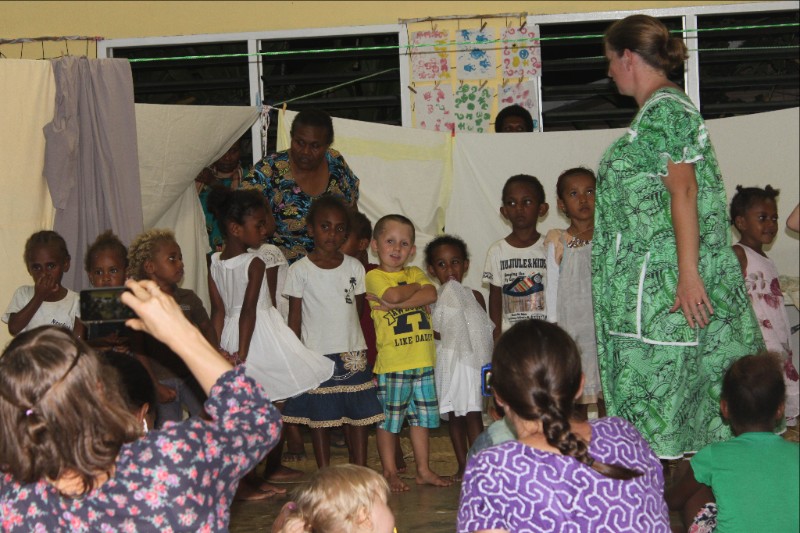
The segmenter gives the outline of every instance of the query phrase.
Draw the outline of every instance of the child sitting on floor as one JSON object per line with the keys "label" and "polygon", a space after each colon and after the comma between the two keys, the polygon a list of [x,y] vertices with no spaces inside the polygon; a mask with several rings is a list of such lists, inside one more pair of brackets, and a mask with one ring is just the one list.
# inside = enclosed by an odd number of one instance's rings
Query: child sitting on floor
{"label": "child sitting on floor", "polygon": [[678,468],[685,473],[667,494],[667,503],[672,511],[683,511],[683,517],[691,532],[766,531],[799,531],[800,527],[800,453],[797,443],[788,442],[772,431],[784,416],[785,388],[780,362],[774,354],[748,355],[734,362],[723,377],[720,407],[723,417],[728,420],[736,438],[706,446],[688,462],[683,462]]}

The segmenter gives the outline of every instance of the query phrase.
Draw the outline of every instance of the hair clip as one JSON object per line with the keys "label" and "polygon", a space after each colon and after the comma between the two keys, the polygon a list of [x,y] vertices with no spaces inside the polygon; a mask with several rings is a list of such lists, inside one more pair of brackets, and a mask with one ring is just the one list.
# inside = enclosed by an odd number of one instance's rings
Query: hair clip
{"label": "hair clip", "polygon": [[587,466],[592,467],[595,461],[594,458],[590,457],[588,457],[586,462]]}
{"label": "hair clip", "polygon": [[35,412],[33,408],[30,408],[25,411],[25,416],[28,417],[32,416]]}

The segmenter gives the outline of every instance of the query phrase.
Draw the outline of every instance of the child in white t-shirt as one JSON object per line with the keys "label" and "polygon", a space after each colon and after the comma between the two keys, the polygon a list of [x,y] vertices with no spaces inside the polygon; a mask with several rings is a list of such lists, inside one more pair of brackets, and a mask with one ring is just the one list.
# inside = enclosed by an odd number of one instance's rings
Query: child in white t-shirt
{"label": "child in white t-shirt", "polygon": [[503,187],[501,213],[511,224],[512,230],[508,236],[494,243],[488,250],[482,280],[489,284],[489,316],[495,325],[494,336],[495,340],[514,323],[530,318],[547,320],[548,304],[545,298],[545,287],[547,282],[546,251],[541,234],[537,230],[538,219],[546,214],[548,209],[543,188],[537,177],[521,174],[510,177]]}
{"label": "child in white t-shirt", "polygon": [[39,231],[30,236],[25,245],[24,258],[28,272],[34,280],[34,285],[25,285],[18,288],[15,292],[11,302],[2,317],[3,322],[8,324],[9,333],[14,336],[42,325],[54,325],[73,330],[78,337],[83,337],[85,328],[80,320],[79,294],[60,285],[63,274],[69,270],[71,258],[64,240],[59,234],[53,231]]}

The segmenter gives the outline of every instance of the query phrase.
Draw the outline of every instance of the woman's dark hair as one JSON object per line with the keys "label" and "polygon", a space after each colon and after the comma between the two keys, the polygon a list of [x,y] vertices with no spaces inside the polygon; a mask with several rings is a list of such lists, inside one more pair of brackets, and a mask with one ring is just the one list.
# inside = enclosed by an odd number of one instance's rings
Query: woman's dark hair
{"label": "woman's dark hair", "polygon": [[92,489],[95,478],[99,472],[110,473],[122,445],[139,437],[141,426],[129,410],[117,372],[106,366],[92,349],[66,329],[50,326],[42,326],[20,334],[11,341],[0,358],[0,472],[9,473],[18,483],[27,484],[46,479],[56,479],[67,470],[74,471],[82,482],[82,495]]}
{"label": "woman's dark hair", "polygon": [[92,260],[95,255],[103,251],[110,251],[117,254],[123,260],[123,267],[127,269],[128,265],[128,252],[126,247],[114,233],[111,229],[100,234],[92,244],[88,248],[84,258],[84,267],[87,273],[91,273]]}
{"label": "woman's dark hair", "polygon": [[775,416],[780,406],[785,400],[785,385],[780,357],[775,354],[762,354],[745,356],[735,361],[723,376],[721,398],[728,403],[728,414],[731,425],[735,430],[750,427],[772,427],[775,423]]}
{"label": "woman's dark hair", "polygon": [[780,192],[779,190],[775,189],[768,185],[763,188],[757,187],[743,187],[737,184],[736,192],[731,201],[730,208],[730,220],[731,224],[735,224],[736,217],[745,215],[746,211],[755,203],[759,201],[770,200],[775,201]]}
{"label": "woman's dark hair", "polygon": [[519,183],[529,186],[533,191],[541,203],[546,203],[545,191],[540,181],[535,176],[524,174],[518,174],[509,178],[504,185],[502,191],[502,199],[505,199],[511,185]]}
{"label": "woman's dark hair", "polygon": [[603,475],[615,479],[630,479],[643,474],[624,467],[597,462],[589,454],[587,443],[571,431],[570,420],[581,381],[582,372],[579,351],[573,339],[557,325],[540,320],[530,319],[515,324],[500,337],[494,350],[492,362],[492,386],[497,395],[512,411],[525,420],[541,421],[543,433],[548,443],[559,450],[562,455],[573,457]]}
{"label": "woman's dark hair", "polygon": [[355,234],[358,239],[365,239],[370,240],[372,237],[372,232],[373,230],[372,225],[368,217],[363,213],[353,208],[348,208],[349,216],[349,226],[350,232]]}
{"label": "woman's dark hair", "polygon": [[244,225],[244,218],[258,209],[267,209],[266,203],[262,194],[255,189],[246,189],[232,190],[225,188],[215,188],[208,194],[207,205],[217,222],[222,232],[227,236],[227,222],[234,222],[240,225]]}
{"label": "woman's dark hair", "polygon": [[115,369],[118,373],[127,399],[132,412],[137,411],[147,404],[154,410],[157,404],[157,400],[153,381],[142,363],[132,355],[111,350],[100,352],[104,362]]}
{"label": "woman's dark hair", "polygon": [[441,246],[453,246],[459,250],[464,260],[469,260],[469,256],[466,243],[461,238],[451,235],[442,235],[437,237],[426,245],[424,252],[425,264],[429,266],[433,266],[433,254],[436,249]]}
{"label": "woman's dark hair", "polygon": [[54,231],[48,230],[44,230],[35,233],[30,236],[26,242],[24,250],[24,259],[26,266],[29,262],[34,249],[41,247],[45,247],[49,248],[57,253],[62,261],[67,261],[71,259],[66,243],[62,236]]}
{"label": "woman's dark hair", "polygon": [[557,180],[556,187],[557,197],[563,201],[564,199],[563,195],[564,193],[565,184],[568,178],[578,175],[585,175],[591,178],[596,184],[596,177],[593,171],[584,167],[575,167],[564,171],[560,174]]}
{"label": "woman's dark hair", "polygon": [[312,108],[300,111],[295,117],[291,125],[290,132],[290,136],[294,135],[297,126],[302,126],[320,128],[326,131],[327,145],[333,144],[334,138],[334,131],[331,117],[324,111]]}
{"label": "woman's dark hair", "polygon": [[306,223],[313,226],[316,215],[324,209],[330,209],[339,210],[342,214],[347,224],[349,231],[350,218],[349,209],[348,207],[341,198],[328,194],[326,194],[313,200],[306,216]]}
{"label": "woman's dark hair", "polygon": [[508,106],[499,111],[495,119],[494,127],[496,132],[498,133],[502,132],[503,123],[507,117],[517,117],[523,120],[526,132],[533,132],[534,128],[534,125],[532,117],[528,111],[523,107],[517,104]]}
{"label": "woman's dark hair", "polygon": [[639,14],[630,16],[615,22],[604,32],[604,43],[606,50],[610,50],[621,56],[626,49],[639,54],[648,65],[667,74],[671,73],[678,69],[688,57],[687,47],[680,37],[670,35],[669,31],[665,25],[657,19],[648,15]]}

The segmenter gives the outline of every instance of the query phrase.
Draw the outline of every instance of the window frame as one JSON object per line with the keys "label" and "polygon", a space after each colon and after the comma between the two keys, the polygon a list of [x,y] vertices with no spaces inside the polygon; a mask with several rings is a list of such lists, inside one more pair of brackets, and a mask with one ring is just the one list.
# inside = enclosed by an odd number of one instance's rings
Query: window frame
{"label": "window frame", "polygon": [[[796,1],[776,1],[772,2],[737,4],[687,6],[682,7],[608,11],[597,12],[543,15],[528,15],[527,24],[540,26],[557,23],[606,21],[610,23],[634,14],[646,14],[657,18],[674,17],[683,20],[684,40],[689,50],[687,62],[684,72],[684,82],[685,90],[697,109],[701,109],[700,92],[700,67],[697,32],[690,32],[697,29],[698,15],[716,15],[734,13],[748,13],[778,11],[797,11],[799,6]],[[537,76],[537,91],[540,131],[547,131],[542,116],[542,89],[541,76]]]}
{"label": "window frame", "polygon": [[[410,56],[407,51],[408,33],[406,24],[386,24],[382,25],[352,26],[210,34],[113,39],[98,41],[97,58],[113,57],[113,48],[166,45],[199,44],[221,42],[246,42],[249,55],[259,53],[261,41],[315,37],[353,36],[368,34],[397,34],[399,47],[401,114],[403,127],[412,127],[411,114],[411,97],[405,87],[410,86]],[[790,0],[754,3],[686,6],[680,7],[571,13],[567,14],[528,15],[526,24],[540,26],[552,23],[603,21],[611,22],[633,14],[642,13],[657,17],[680,17],[685,30],[697,30],[697,19],[699,15],[780,11],[794,11],[798,9],[798,2]],[[697,50],[697,33],[684,33],[684,39],[690,51],[684,74],[684,83],[687,94],[699,110],[700,106],[699,54]],[[249,61],[248,69],[251,106],[257,106],[258,94],[264,94],[260,74],[261,61]],[[538,121],[540,129],[546,131],[542,115],[542,95],[541,76],[537,76]],[[256,163],[263,156],[260,143],[253,142],[253,158]],[[260,139],[260,124],[256,122],[251,129],[253,139]]]}
{"label": "window frame", "polygon": [[[408,40],[406,26],[400,24],[313,28],[306,29],[261,31],[234,33],[204,34],[116,39],[98,41],[97,58],[111,58],[115,48],[218,43],[227,42],[247,42],[247,54],[258,54],[262,41],[298,39],[320,37],[354,36],[376,34],[396,34],[398,38],[399,50],[401,113],[403,127],[411,127],[411,102],[404,88],[410,84],[410,70],[409,55],[404,53]],[[261,57],[252,56],[248,62],[250,105],[258,106],[258,94],[263,94],[263,84],[261,78]],[[253,142],[253,163],[258,162],[263,156],[260,142]],[[250,128],[253,139],[260,139],[261,127],[258,121]]]}

